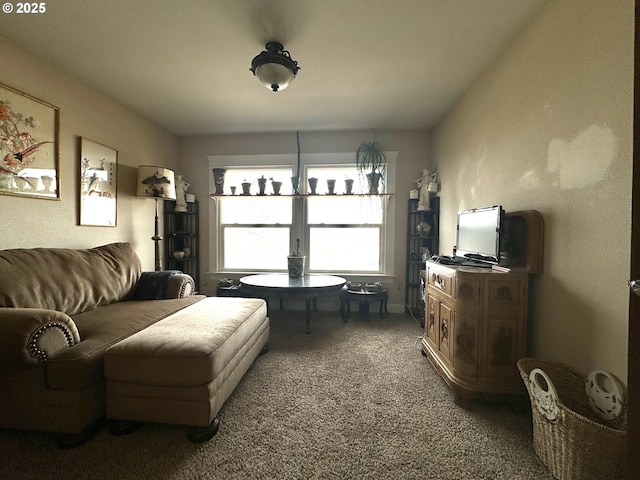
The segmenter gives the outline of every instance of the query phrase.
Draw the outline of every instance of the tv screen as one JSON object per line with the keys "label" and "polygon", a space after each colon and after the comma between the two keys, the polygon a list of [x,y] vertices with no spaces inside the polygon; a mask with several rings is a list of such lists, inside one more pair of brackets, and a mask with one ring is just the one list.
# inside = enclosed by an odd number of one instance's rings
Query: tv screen
{"label": "tv screen", "polygon": [[497,205],[458,212],[456,245],[457,249],[457,255],[473,261],[491,264],[499,264],[501,245],[501,236],[504,223],[504,212],[501,206]]}

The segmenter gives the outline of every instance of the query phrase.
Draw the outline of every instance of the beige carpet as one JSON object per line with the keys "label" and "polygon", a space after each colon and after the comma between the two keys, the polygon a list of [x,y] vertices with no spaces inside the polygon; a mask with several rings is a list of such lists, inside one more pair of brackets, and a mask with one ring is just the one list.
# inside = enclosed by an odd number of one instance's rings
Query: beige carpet
{"label": "beige carpet", "polygon": [[271,311],[272,327],[269,353],[259,357],[221,411],[222,421],[217,437],[198,445],[186,440],[183,427],[149,424],[127,436],[114,437],[104,428],[88,443],[72,450],[58,450],[49,435],[34,433],[0,430],[0,478],[129,479],[437,479],[441,480],[488,479],[549,479],[553,478],[536,457],[532,446],[530,413],[514,413],[508,405],[476,403],[470,412],[454,406],[449,390],[414,344],[421,330],[409,315],[388,315],[383,321],[374,314],[369,323],[356,318],[344,325],[337,316],[314,312],[311,335],[304,335],[303,312],[283,312]]}

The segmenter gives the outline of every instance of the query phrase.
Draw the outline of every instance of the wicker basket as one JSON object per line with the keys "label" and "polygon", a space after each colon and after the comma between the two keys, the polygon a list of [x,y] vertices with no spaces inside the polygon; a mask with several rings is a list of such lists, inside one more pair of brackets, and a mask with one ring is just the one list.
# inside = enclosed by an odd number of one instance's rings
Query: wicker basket
{"label": "wicker basket", "polygon": [[[585,376],[564,366],[530,358],[523,358],[517,362],[520,373],[529,394],[532,406],[534,450],[542,462],[548,467],[555,478],[562,480],[611,480],[624,479],[626,439],[626,411],[616,419],[605,422],[596,415],[589,405],[585,389]],[[555,420],[549,420],[537,407],[529,377],[532,370],[537,368],[543,370],[551,381],[557,393],[557,412]]]}

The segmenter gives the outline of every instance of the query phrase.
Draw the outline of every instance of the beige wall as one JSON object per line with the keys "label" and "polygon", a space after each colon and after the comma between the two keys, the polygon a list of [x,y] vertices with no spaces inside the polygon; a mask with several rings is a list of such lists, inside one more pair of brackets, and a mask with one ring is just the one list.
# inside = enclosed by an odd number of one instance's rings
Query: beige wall
{"label": "beige wall", "polygon": [[549,0],[443,120],[433,134],[433,156],[442,177],[441,249],[448,254],[455,242],[456,210],[502,203],[507,211],[534,209],[542,213],[546,226],[544,272],[531,287],[530,353],[547,360],[564,362],[586,372],[600,367],[627,378],[627,324],[632,154],[634,1],[604,2],[600,0]]}
{"label": "beige wall", "polygon": [[[144,269],[152,270],[154,266],[153,231],[154,201],[135,198],[136,167],[140,164],[155,164],[171,167],[177,158],[177,141],[174,136],[110,99],[52,63],[0,36],[0,83],[10,86],[56,106],[60,109],[60,184],[61,200],[55,201],[1,195],[2,226],[0,230],[0,249],[45,246],[84,248],[117,241],[130,241],[142,259]],[[117,228],[78,226],[78,137],[85,137],[118,150],[118,185]]]}
{"label": "beige wall", "polygon": [[[208,238],[209,226],[209,209],[212,201],[208,198],[211,175],[207,155],[292,154],[296,154],[296,139],[295,132],[285,133],[242,135],[220,135],[180,138],[180,160],[178,170],[192,186],[189,190],[195,193],[200,203],[201,217],[200,230],[202,235],[201,244],[202,259],[201,264],[201,272],[209,272]],[[404,300],[404,288],[407,209],[408,194],[409,190],[416,187],[414,180],[420,176],[421,170],[429,165],[430,137],[426,130],[414,131],[377,131],[376,138],[383,147],[390,151],[398,151],[395,188],[389,190],[397,192],[394,197],[396,221],[395,258],[395,269],[396,279],[390,287],[390,304],[402,304]],[[371,139],[371,131],[325,132],[308,132],[300,131],[300,138],[302,157],[307,153],[328,153],[353,152],[355,162],[355,151],[360,143]],[[201,288],[206,293],[211,294],[215,292],[216,282],[202,274]]]}

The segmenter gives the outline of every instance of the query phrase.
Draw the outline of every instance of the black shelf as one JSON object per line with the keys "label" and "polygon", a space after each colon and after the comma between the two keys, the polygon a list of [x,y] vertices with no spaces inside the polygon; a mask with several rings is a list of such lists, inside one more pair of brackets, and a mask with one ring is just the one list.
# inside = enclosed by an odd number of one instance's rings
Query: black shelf
{"label": "black shelf", "polygon": [[[427,257],[439,253],[439,213],[440,201],[439,197],[431,197],[430,202],[430,210],[426,211],[417,210],[418,199],[409,199],[408,204],[407,240],[405,288],[405,311],[420,320],[421,325],[423,325],[425,309],[424,299],[425,259],[421,257],[426,248],[429,252]],[[427,235],[421,235],[417,233],[417,226],[424,221],[431,227]]]}
{"label": "black shelf", "polygon": [[[165,265],[168,270],[179,270],[190,275],[194,280],[197,292],[199,289],[199,241],[198,202],[187,203],[187,212],[175,212],[176,202],[167,202],[165,209],[165,220],[164,225],[165,235]],[[188,248],[191,252],[182,258],[174,258],[174,251],[183,251]]]}

